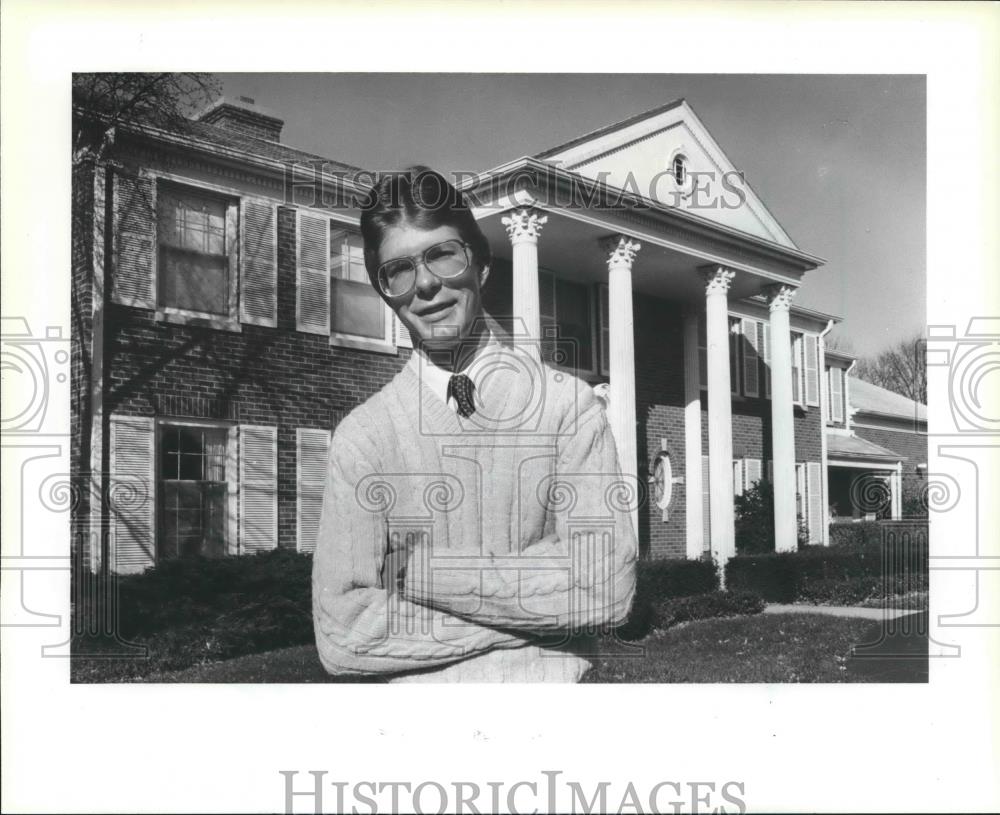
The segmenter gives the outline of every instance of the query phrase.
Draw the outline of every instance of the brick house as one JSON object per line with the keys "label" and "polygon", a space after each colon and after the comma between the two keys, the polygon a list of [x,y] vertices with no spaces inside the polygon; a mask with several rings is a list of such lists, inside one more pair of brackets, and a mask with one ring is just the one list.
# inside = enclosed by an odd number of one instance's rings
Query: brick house
{"label": "brick house", "polygon": [[[280,547],[310,552],[315,544],[327,444],[337,419],[387,383],[412,353],[409,338],[367,282],[351,195],[363,192],[365,171],[282,144],[282,120],[246,100],[221,102],[181,128],[121,127],[107,156],[73,167],[73,474],[88,485],[75,517],[75,551],[91,569],[106,556],[114,572],[139,572],[162,559],[189,554],[236,555]],[[650,485],[649,499],[633,515],[643,551],[648,557],[714,557],[721,562],[734,553],[733,496],[763,477],[775,485],[776,548],[795,549],[799,516],[814,543],[827,543],[828,438],[831,376],[823,338],[838,318],[796,306],[791,297],[823,260],[799,249],[752,191],[686,102],[681,100],[480,174],[463,184],[495,255],[484,306],[517,333],[541,339],[545,356],[602,389],[625,475]]]}
{"label": "brick house", "polygon": [[826,357],[829,401],[827,432],[827,454],[829,509],[832,521],[871,519],[881,515],[898,520],[903,514],[903,497],[907,487],[921,487],[926,477],[928,452],[926,406],[905,397],[849,375],[855,361],[855,356],[841,351],[827,350]]}

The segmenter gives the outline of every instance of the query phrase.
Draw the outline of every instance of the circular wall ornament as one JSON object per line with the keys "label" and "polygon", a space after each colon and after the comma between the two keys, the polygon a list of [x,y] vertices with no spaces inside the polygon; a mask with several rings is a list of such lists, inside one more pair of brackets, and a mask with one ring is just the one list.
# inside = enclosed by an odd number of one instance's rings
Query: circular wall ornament
{"label": "circular wall ornament", "polygon": [[669,453],[665,451],[660,451],[655,458],[652,473],[652,478],[654,490],[654,496],[657,506],[662,510],[667,510],[672,499],[673,481],[672,465]]}

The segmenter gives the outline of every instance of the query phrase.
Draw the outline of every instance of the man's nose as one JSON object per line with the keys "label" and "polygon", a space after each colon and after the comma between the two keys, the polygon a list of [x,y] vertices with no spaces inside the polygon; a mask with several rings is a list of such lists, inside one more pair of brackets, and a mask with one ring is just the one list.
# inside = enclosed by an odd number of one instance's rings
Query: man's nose
{"label": "man's nose", "polygon": [[425,299],[434,295],[441,286],[441,282],[439,278],[431,272],[423,261],[418,261],[416,265],[416,288],[419,295]]}

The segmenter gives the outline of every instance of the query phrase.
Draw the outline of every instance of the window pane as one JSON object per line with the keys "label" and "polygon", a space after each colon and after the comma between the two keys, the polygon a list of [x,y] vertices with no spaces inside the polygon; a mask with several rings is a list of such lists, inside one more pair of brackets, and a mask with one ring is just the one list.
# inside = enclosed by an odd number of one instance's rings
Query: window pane
{"label": "window pane", "polygon": [[581,370],[591,371],[592,367],[592,346],[593,342],[591,322],[589,291],[584,285],[556,279],[556,308],[561,337],[574,341],[572,350],[576,358],[564,364]]}
{"label": "window pane", "polygon": [[229,313],[228,249],[226,245],[226,217],[228,202],[224,199],[161,185],[158,190],[158,228],[157,237],[159,245],[159,301],[161,306],[225,315]]}
{"label": "window pane", "polygon": [[223,256],[210,256],[161,246],[159,275],[160,303],[165,306],[222,315],[228,314],[228,259]]}
{"label": "window pane", "polygon": [[380,296],[368,282],[358,282],[335,278],[331,279],[331,326],[333,331],[369,338],[380,339],[385,338],[385,306]]}
{"label": "window pane", "polygon": [[330,255],[331,277],[340,279],[368,283],[368,278],[364,263],[363,245],[360,234],[354,231],[338,228],[331,224]]}
{"label": "window pane", "polygon": [[224,200],[161,187],[158,194],[159,228],[159,243],[189,249],[195,252],[225,254],[225,220],[227,204]]}

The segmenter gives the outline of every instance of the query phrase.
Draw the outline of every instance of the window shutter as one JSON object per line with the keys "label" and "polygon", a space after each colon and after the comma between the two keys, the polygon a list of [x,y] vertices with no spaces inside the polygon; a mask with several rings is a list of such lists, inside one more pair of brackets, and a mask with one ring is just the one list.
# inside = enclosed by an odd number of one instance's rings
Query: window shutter
{"label": "window shutter", "polygon": [[277,547],[277,431],[276,427],[241,425],[239,431],[239,475],[240,521],[239,533],[240,553],[249,553],[273,549]]}
{"label": "window shutter", "polygon": [[819,382],[818,339],[815,334],[804,334],[803,350],[804,354],[805,401],[808,406],[819,406]]}
{"label": "window shutter", "polygon": [[809,539],[811,544],[822,542],[824,517],[822,495],[822,481],[821,462],[807,462],[807,495]]}
{"label": "window shutter", "polygon": [[140,572],[154,565],[156,560],[155,537],[155,426],[153,418],[112,416],[110,440],[110,480],[108,502],[111,519],[110,568],[114,573],[129,573]]}
{"label": "window shutter", "polygon": [[749,458],[745,460],[745,486],[747,489],[751,488],[761,480],[761,460],[752,458]]}
{"label": "window shutter", "polygon": [[242,227],[241,231],[240,318],[241,322],[270,327],[276,327],[277,309],[276,209],[272,203],[264,200],[245,198],[241,202]]}
{"label": "window shutter", "polygon": [[761,345],[762,357],[764,364],[764,392],[765,398],[771,399],[770,338],[770,326],[768,322],[762,322],[762,341]]}
{"label": "window shutter", "polygon": [[758,322],[744,317],[742,323],[742,332],[744,337],[743,350],[743,386],[745,395],[755,397],[759,396],[758,329]]}
{"label": "window shutter", "polygon": [[297,223],[296,314],[297,330],[309,333],[330,335],[330,288],[329,251],[330,227],[328,219],[314,216],[299,211]]}
{"label": "window shutter", "polygon": [[315,549],[320,520],[327,469],[329,447],[331,434],[328,430],[298,428],[296,435],[297,550],[301,552],[313,552]]}
{"label": "window shutter", "polygon": [[700,388],[707,390],[707,337],[706,316],[700,313],[698,320],[698,348],[699,380]]}
{"label": "window shutter", "polygon": [[156,295],[154,263],[155,251],[155,183],[149,178],[114,174],[114,187],[115,234],[114,238],[115,258],[112,295],[114,302],[125,305],[151,309],[156,308]]}
{"label": "window shutter", "polygon": [[791,338],[792,380],[792,389],[793,403],[800,405],[803,399],[802,388],[803,383],[802,378],[803,373],[802,368],[802,339],[801,334],[792,333]]}
{"label": "window shutter", "polygon": [[802,515],[805,519],[807,516],[808,508],[806,502],[806,476],[805,465],[800,462],[795,463],[796,477],[797,503],[797,516]]}
{"label": "window shutter", "polygon": [[408,329],[394,314],[393,319],[395,330],[395,345],[399,348],[413,348],[412,338]]}
{"label": "window shutter", "polygon": [[738,395],[740,391],[740,369],[741,365],[740,358],[741,340],[740,342],[741,324],[738,318],[729,317],[729,359],[731,390],[731,395]]}
{"label": "window shutter", "polygon": [[738,496],[743,494],[744,485],[743,466],[743,459],[733,459],[732,465],[733,467],[733,475],[734,495]]}
{"label": "window shutter", "polygon": [[710,549],[711,532],[710,523],[711,518],[710,513],[710,488],[709,465],[709,456],[703,454],[702,459],[702,501],[703,517],[704,539],[706,542],[706,549]]}
{"label": "window shutter", "polygon": [[600,373],[606,376],[610,374],[610,337],[609,314],[609,290],[607,284],[598,284],[598,312],[600,343]]}
{"label": "window shutter", "polygon": [[844,390],[843,369],[836,367],[830,368],[830,380],[831,417],[834,422],[844,422]]}

